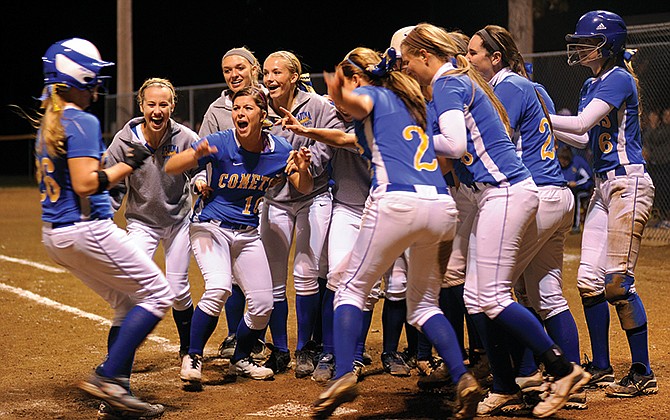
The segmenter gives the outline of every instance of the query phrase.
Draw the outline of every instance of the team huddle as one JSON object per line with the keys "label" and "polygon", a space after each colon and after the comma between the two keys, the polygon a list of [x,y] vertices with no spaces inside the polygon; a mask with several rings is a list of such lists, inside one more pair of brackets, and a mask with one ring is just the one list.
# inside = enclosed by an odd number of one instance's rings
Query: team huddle
{"label": "team huddle", "polygon": [[[409,376],[412,366],[420,370],[419,388],[449,387],[455,419],[506,414],[522,408],[543,419],[563,408],[587,408],[585,388],[603,388],[608,397],[632,397],[659,392],[649,359],[646,311],[635,287],[635,270],[643,230],[650,214],[655,190],[642,157],[637,80],[631,62],[634,52],[625,48],[626,25],[617,14],[600,10],[584,14],[568,36],[568,64],[589,67],[594,75],[583,83],[577,116],[558,115],[546,88],[531,80],[511,33],[501,26],[489,25],[470,36],[425,23],[397,30],[384,54],[368,48],[354,47],[325,79],[328,95],[316,94],[294,53],[276,50],[261,64],[248,48],[232,48],[221,59],[227,88],[205,113],[198,134],[171,118],[177,100],[174,87],[166,78],[148,78],[139,89],[136,100],[142,115],[129,120],[106,148],[97,118],[85,110],[97,99],[103,68],[111,65],[88,40],[73,38],[54,43],[43,56],[45,83],[35,154],[42,203],[43,241],[49,254],[108,302],[115,312],[107,342],[107,356],[79,387],[101,400],[98,419],[153,418],[165,413],[165,406],[143,401],[131,392],[130,379],[136,349],[170,309],[179,335],[180,378],[188,387],[202,384],[204,350],[224,311],[228,335],[218,348],[220,356],[229,359],[229,375],[264,380],[292,369],[297,378],[309,377],[325,386],[312,408],[313,418],[328,418],[338,406],[356,399],[363,368],[369,360],[365,345],[375,303],[383,296],[383,367],[390,375]],[[592,149],[595,188],[585,217],[578,285],[589,334],[591,358],[581,361],[577,326],[563,294],[562,268],[565,237],[573,225],[575,201],[558,163],[558,140],[572,147]],[[631,353],[630,371],[614,374],[609,355],[609,303],[615,307]],[[287,270],[292,269],[298,335],[289,349]],[[204,292],[197,300],[191,296],[188,269],[193,254],[204,279]],[[164,273],[152,259],[161,242],[166,256]],[[126,230],[116,226],[111,218],[125,204]],[[409,348],[397,351],[403,327]]]}

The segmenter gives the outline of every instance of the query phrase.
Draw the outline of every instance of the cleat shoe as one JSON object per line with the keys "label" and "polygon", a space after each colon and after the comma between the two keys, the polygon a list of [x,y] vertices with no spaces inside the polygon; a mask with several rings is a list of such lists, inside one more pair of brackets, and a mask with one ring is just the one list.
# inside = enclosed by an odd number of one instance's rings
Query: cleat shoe
{"label": "cleat shoe", "polygon": [[165,407],[160,404],[147,404],[150,406],[146,411],[133,413],[116,409],[106,402],[101,402],[97,415],[97,420],[128,420],[132,419],[137,420],[145,420],[160,417],[165,411]]}
{"label": "cleat shoe", "polygon": [[564,407],[564,409],[581,410],[587,409],[586,389],[581,391],[582,392],[578,392],[570,396],[567,402]]}
{"label": "cleat shoe", "polygon": [[428,376],[422,376],[417,380],[417,385],[421,390],[426,391],[447,386],[454,385],[446,364],[442,363],[440,359],[440,364],[435,368],[432,371]]}
{"label": "cleat shoe", "polygon": [[371,365],[373,360],[370,354],[364,349],[364,350],[362,354],[362,359],[363,364],[367,366]]}
{"label": "cleat shoe", "polygon": [[488,357],[486,353],[480,352],[472,352],[471,355],[469,367],[469,370],[478,381],[483,388],[489,388],[492,386],[493,378],[491,371]]}
{"label": "cleat shoe", "polygon": [[296,378],[302,378],[311,375],[313,372],[317,363],[314,361],[318,359],[317,344],[313,341],[309,341],[304,345],[302,349],[295,352],[296,363],[295,370],[295,374]]}
{"label": "cleat shoe", "polygon": [[271,378],[274,376],[274,372],[270,368],[258,365],[251,357],[246,358],[230,364],[229,373],[230,375],[234,375],[251,378],[255,380],[263,380]]}
{"label": "cleat shoe", "polygon": [[420,376],[430,376],[432,372],[436,369],[442,364],[442,360],[439,358],[432,357],[427,360],[417,360],[416,365],[418,372]]}
{"label": "cleat shoe", "polygon": [[554,381],[551,385],[548,394],[545,399],[537,404],[534,408],[532,412],[534,416],[541,418],[547,417],[552,415],[562,408],[567,402],[571,395],[579,392],[591,379],[591,375],[578,365],[572,363],[573,367],[572,371],[567,375]]}
{"label": "cleat shoe", "polygon": [[272,369],[275,374],[282,373],[286,371],[290,368],[291,361],[290,352],[286,351],[282,351],[273,346],[271,343],[266,343],[266,346],[270,352],[270,354],[264,366]]}
{"label": "cleat shoe", "polygon": [[417,367],[417,354],[416,352],[412,352],[407,348],[405,348],[400,354],[403,359],[404,360],[406,365],[411,369]]}
{"label": "cleat shoe", "polygon": [[321,356],[312,374],[312,380],[317,382],[322,383],[326,382],[332,378],[334,372],[335,366],[334,359],[334,355],[330,353],[325,353],[321,355]]}
{"label": "cleat shoe", "polygon": [[353,369],[352,371],[357,378],[359,378],[362,376],[364,367],[365,367],[364,362],[356,361],[354,361],[353,365]]}
{"label": "cleat shoe", "polygon": [[270,352],[268,348],[262,340],[258,339],[258,340],[253,346],[251,351],[250,356],[256,364],[263,365],[268,358],[270,354]]}
{"label": "cleat shoe", "polygon": [[399,352],[383,352],[381,356],[384,371],[394,376],[407,377],[411,375],[411,370]]}
{"label": "cleat shoe", "polygon": [[592,376],[590,382],[585,386],[588,388],[601,388],[609,386],[615,382],[615,378],[612,366],[611,365],[605,369],[601,369],[597,367],[585,356],[586,360],[586,363],[582,364],[582,368]]}
{"label": "cleat shoe", "polygon": [[358,387],[357,382],[358,378],[352,371],[335,380],[331,380],[327,389],[319,395],[318,399],[313,404],[313,418],[320,419],[327,418],[335,411],[337,407],[344,403],[353,401],[358,395]]}
{"label": "cleat shoe", "polygon": [[518,385],[522,392],[526,392],[539,391],[544,381],[544,379],[541,371],[538,368],[532,375],[524,377],[516,377],[515,380],[516,384]]}
{"label": "cleat shoe", "polygon": [[627,375],[618,382],[610,384],[605,390],[606,397],[633,397],[641,395],[658,394],[658,386],[656,378],[652,370],[649,375],[645,375],[646,371],[646,366],[641,363],[633,363]]}
{"label": "cleat shoe", "polygon": [[467,371],[459,380],[456,387],[456,394],[455,407],[453,411],[453,419],[470,419],[477,415],[478,408],[478,404],[484,392],[475,377]]}
{"label": "cleat shoe", "polygon": [[219,347],[219,356],[222,358],[229,359],[233,356],[237,342],[235,333],[225,338]]}
{"label": "cleat shoe", "polygon": [[185,355],[182,361],[180,376],[180,380],[187,382],[201,382],[202,378],[202,355],[193,353]]}
{"label": "cleat shoe", "polygon": [[485,399],[477,404],[477,416],[491,416],[499,414],[505,411],[504,408],[508,408],[512,406],[523,406],[523,401],[520,393],[512,394],[504,394],[489,392]]}
{"label": "cleat shoe", "polygon": [[79,388],[93,396],[103,400],[117,410],[135,413],[140,413],[145,412],[151,409],[151,405],[134,396],[127,388],[128,381],[127,378],[110,378],[102,376],[95,371],[87,380],[80,382]]}

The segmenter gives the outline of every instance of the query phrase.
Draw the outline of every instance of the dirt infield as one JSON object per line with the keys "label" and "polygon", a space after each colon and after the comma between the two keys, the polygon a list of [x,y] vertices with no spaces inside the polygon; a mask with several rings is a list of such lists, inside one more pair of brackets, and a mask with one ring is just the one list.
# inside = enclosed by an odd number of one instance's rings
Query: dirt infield
{"label": "dirt infield", "polygon": [[[41,243],[39,197],[37,188],[0,188],[0,412],[0,419],[95,419],[98,402],[77,389],[75,384],[82,379],[102,360],[106,352],[107,320],[113,315],[106,303],[70,274],[59,269],[48,257]],[[213,357],[226,332],[224,318],[205,350],[204,386],[201,392],[185,391],[179,378],[178,340],[175,326],[169,314],[138,352],[132,381],[135,393],[143,399],[164,404],[168,408],[162,419],[267,418],[297,418],[309,416],[309,407],[322,388],[310,379],[296,379],[291,372],[279,375],[274,380],[261,382],[242,378],[233,383],[225,380],[226,362]],[[666,316],[670,300],[670,247],[643,246],[637,270],[637,287],[649,314],[651,361],[660,385],[659,395],[622,400],[605,398],[603,391],[588,392],[588,410],[578,411],[561,410],[556,417],[566,419],[670,419],[670,392],[666,387],[670,373],[670,317]],[[381,346],[381,302],[375,310],[368,346],[375,362],[366,369],[359,399],[335,412],[336,418],[348,419],[427,418],[447,418],[450,414],[449,404],[441,395],[418,393],[416,372],[410,378],[395,378],[383,373],[380,360]],[[565,260],[565,290],[579,328],[582,353],[590,353],[584,318],[576,288],[580,235],[571,235],[567,241]],[[613,365],[618,378],[628,370],[629,353],[625,337],[612,310],[611,344]],[[190,271],[194,301],[202,294],[203,280],[193,260]],[[295,338],[295,321],[291,314],[289,336],[291,347]]]}

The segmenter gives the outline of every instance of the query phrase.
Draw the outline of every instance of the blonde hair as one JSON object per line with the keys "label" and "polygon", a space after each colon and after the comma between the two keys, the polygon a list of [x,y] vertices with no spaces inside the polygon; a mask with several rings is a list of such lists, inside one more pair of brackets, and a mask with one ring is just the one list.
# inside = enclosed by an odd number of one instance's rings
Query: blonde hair
{"label": "blonde hair", "polygon": [[505,109],[493,90],[477,71],[472,67],[470,63],[462,53],[455,41],[452,35],[442,28],[426,23],[421,23],[412,30],[403,41],[402,45],[404,46],[407,52],[413,55],[419,55],[420,50],[425,50],[445,62],[455,59],[455,69],[448,72],[448,74],[465,74],[481,88],[489,98],[504,124],[508,134],[511,133],[509,118]]}
{"label": "blonde hair", "polygon": [[70,89],[67,85],[59,83],[45,86],[42,97],[43,97],[40,108],[45,110],[39,121],[39,135],[37,139],[39,148],[46,147],[47,152],[50,157],[57,157],[66,153],[66,144],[65,146],[66,134],[62,122],[62,118],[65,102],[60,95]]}
{"label": "blonde hair", "polygon": [[381,62],[382,58],[379,53],[371,49],[362,47],[358,47],[348,53],[345,59],[338,65],[342,70],[345,77],[350,78],[355,74],[363,78],[373,85],[385,87],[392,91],[400,98],[407,108],[413,118],[422,129],[426,130],[427,125],[426,108],[425,100],[418,82],[410,76],[398,71],[391,70],[381,76],[376,76],[368,71],[364,70],[371,66],[376,66]]}
{"label": "blonde hair", "polygon": [[176,105],[177,99],[176,92],[174,87],[171,82],[167,79],[161,78],[148,78],[143,84],[138,91],[137,96],[137,104],[141,107],[144,101],[145,97],[145,92],[147,88],[154,86],[163,87],[169,89],[171,93],[172,99],[172,106]]}
{"label": "blonde hair", "polygon": [[261,65],[251,50],[244,46],[243,47],[239,47],[228,50],[222,57],[222,65],[226,57],[233,56],[238,56],[243,58],[249,62],[251,66],[251,82],[253,86],[260,86]]}

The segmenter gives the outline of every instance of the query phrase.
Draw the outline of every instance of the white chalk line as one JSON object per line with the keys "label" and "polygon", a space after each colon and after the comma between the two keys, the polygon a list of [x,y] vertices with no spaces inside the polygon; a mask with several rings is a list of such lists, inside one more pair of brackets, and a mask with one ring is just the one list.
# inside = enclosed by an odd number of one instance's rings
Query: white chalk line
{"label": "white chalk line", "polygon": [[47,265],[35,262],[28,260],[11,257],[0,254],[0,260],[21,264],[29,266],[53,273],[66,273],[67,270],[60,268]]}

